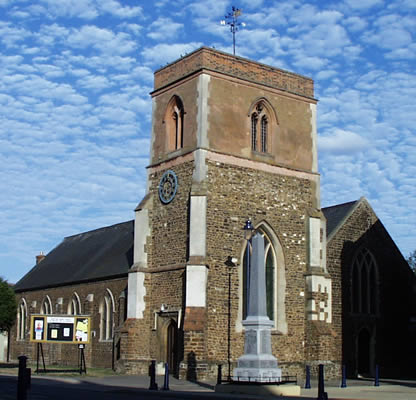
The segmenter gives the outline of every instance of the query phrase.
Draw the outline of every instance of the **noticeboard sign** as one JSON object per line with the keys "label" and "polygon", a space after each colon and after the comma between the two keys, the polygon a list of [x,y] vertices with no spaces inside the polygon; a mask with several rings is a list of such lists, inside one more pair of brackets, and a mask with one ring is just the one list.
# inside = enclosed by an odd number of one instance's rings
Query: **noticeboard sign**
{"label": "noticeboard sign", "polygon": [[36,315],[32,315],[31,318],[30,341],[35,342],[78,343],[76,344],[85,344],[90,342],[90,317],[81,315],[70,316],[66,315],[49,315],[40,314]]}

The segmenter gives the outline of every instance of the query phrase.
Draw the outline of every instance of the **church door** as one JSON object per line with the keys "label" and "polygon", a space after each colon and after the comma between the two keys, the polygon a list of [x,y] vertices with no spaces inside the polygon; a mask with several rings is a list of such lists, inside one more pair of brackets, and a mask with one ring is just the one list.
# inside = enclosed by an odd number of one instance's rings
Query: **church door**
{"label": "church door", "polygon": [[370,339],[370,335],[367,329],[362,329],[359,334],[358,339],[358,374],[366,376],[370,375],[370,353],[371,355],[370,348],[371,344]]}
{"label": "church door", "polygon": [[177,363],[177,323],[173,320],[171,320],[167,328],[167,360],[169,367],[169,371],[172,373],[176,373]]}

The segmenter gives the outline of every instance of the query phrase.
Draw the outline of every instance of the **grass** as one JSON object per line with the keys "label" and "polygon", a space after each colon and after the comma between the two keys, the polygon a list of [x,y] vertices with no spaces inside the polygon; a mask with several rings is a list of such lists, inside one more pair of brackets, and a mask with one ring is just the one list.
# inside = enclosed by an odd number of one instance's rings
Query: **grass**
{"label": "grass", "polygon": [[[31,368],[32,372],[32,376],[45,376],[76,377],[80,377],[79,371],[79,367],[75,366],[62,366],[56,365],[50,366],[46,366],[47,371],[51,371],[45,373],[40,371],[39,373],[35,373],[36,367],[36,363],[29,363],[26,367]],[[121,375],[109,368],[87,368],[87,373],[81,376],[96,377],[104,377],[108,376]],[[0,364],[0,374],[11,375],[18,376],[18,368],[17,364]],[[71,370],[70,372],[66,372],[66,370]],[[40,364],[39,366],[41,369],[42,367]]]}

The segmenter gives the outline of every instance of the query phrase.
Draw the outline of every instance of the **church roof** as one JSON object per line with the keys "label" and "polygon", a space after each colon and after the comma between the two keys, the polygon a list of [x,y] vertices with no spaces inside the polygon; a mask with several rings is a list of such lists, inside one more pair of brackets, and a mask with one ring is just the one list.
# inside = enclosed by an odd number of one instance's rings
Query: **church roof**
{"label": "church roof", "polygon": [[42,260],[31,269],[21,280],[17,282],[14,288],[15,292],[67,285],[85,281],[96,280],[127,276],[128,271],[133,262],[134,221],[128,221],[122,223],[67,237]]}
{"label": "church roof", "polygon": [[329,238],[334,234],[363,198],[359,200],[353,201],[332,206],[324,208],[322,208],[322,211],[325,216],[327,220],[327,238]]}

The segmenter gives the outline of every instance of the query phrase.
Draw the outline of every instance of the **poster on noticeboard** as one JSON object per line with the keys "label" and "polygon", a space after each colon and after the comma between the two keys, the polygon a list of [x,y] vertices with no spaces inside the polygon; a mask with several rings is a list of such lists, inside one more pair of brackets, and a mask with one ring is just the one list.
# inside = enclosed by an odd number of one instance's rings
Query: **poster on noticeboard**
{"label": "poster on noticeboard", "polygon": [[86,344],[90,342],[90,336],[91,320],[90,316],[78,315],[73,316],[63,315],[50,315],[39,314],[31,316],[30,341],[39,343],[46,342],[67,343]]}

